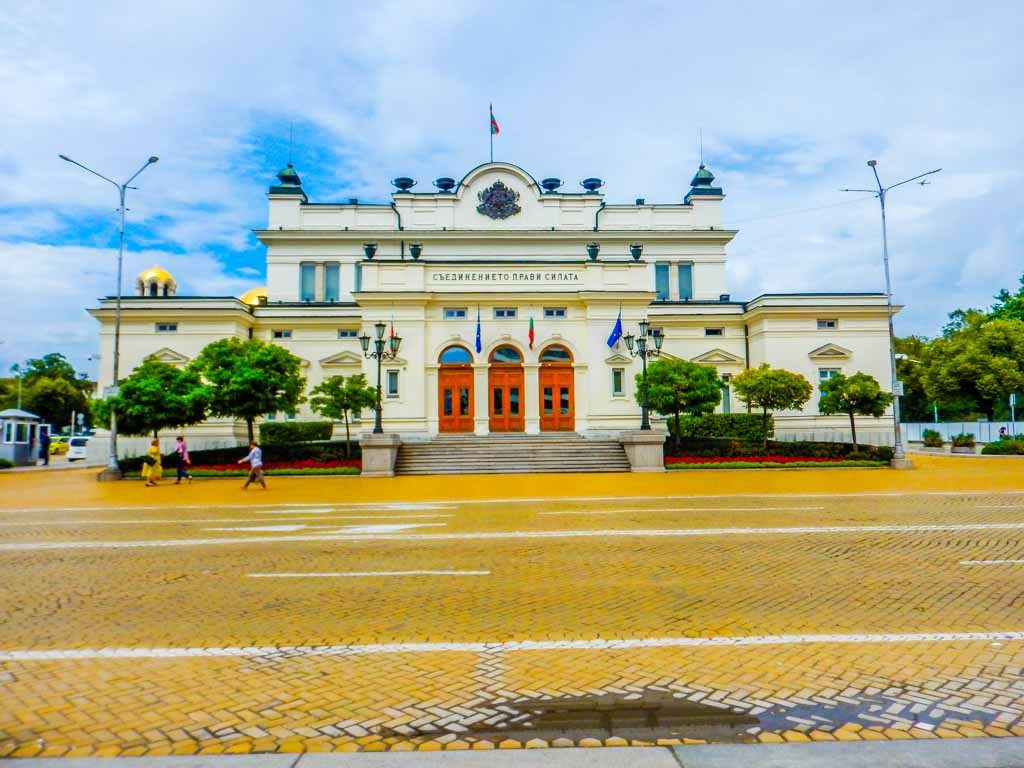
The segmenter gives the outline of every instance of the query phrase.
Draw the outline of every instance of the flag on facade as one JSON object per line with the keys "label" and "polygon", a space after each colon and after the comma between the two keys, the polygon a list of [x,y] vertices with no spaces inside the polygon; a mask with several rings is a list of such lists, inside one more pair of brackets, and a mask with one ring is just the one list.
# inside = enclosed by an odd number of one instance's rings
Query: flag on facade
{"label": "flag on facade", "polygon": [[480,319],[480,310],[478,306],[478,311],[476,328],[475,345],[475,349],[478,354],[482,352],[481,326]]}
{"label": "flag on facade", "polygon": [[607,343],[608,347],[612,349],[615,345],[623,335],[621,315],[621,308],[620,306],[616,322],[608,338]]}
{"label": "flag on facade", "polygon": [[498,124],[494,116],[493,111],[493,105],[490,108],[490,131],[491,135],[495,135],[500,133],[500,129]]}
{"label": "flag on facade", "polygon": [[532,351],[534,344],[535,336],[534,321],[531,315],[529,322],[528,338],[529,342],[529,347]]}

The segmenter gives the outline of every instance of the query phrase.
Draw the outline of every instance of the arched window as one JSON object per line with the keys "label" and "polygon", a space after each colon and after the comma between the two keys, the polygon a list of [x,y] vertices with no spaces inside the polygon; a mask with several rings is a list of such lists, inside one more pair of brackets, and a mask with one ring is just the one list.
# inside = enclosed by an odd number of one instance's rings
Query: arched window
{"label": "arched window", "polygon": [[545,363],[571,363],[573,359],[571,354],[564,346],[554,345],[546,348],[542,353],[540,357],[540,362]]}
{"label": "arched window", "polygon": [[441,353],[440,360],[440,364],[468,364],[472,363],[472,357],[469,351],[460,346],[452,346],[447,348]]}
{"label": "arched window", "polygon": [[158,296],[158,285],[154,282],[149,285],[149,296],[154,297]]}
{"label": "arched window", "polygon": [[169,284],[165,284],[163,287],[162,296],[167,297],[170,295],[169,290]]}
{"label": "arched window", "polygon": [[510,346],[503,346],[494,350],[491,355],[491,362],[496,363],[518,363],[522,362],[522,357],[518,350]]}

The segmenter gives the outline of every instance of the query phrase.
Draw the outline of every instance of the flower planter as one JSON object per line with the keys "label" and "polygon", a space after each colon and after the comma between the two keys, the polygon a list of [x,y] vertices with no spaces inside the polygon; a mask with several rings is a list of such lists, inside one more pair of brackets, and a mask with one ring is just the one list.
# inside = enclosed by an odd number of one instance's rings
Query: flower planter
{"label": "flower planter", "polygon": [[956,454],[976,454],[976,449],[972,446],[955,446],[951,448],[951,453]]}

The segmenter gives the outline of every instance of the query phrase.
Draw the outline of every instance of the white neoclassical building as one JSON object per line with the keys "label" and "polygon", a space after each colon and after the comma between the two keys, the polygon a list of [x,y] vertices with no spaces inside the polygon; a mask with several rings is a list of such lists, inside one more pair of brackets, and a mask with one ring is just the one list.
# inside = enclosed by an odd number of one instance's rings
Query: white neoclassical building
{"label": "white neoclassical building", "polygon": [[[150,354],[175,365],[186,365],[207,343],[223,337],[256,338],[284,346],[301,359],[310,388],[329,375],[363,373],[376,384],[377,362],[365,358],[358,338],[380,321],[402,338],[399,357],[382,365],[384,427],[410,441],[448,432],[468,433],[573,431],[588,437],[608,437],[639,426],[640,411],[634,399],[635,377],[642,367],[623,342],[607,343],[620,312],[624,332],[636,334],[642,318],[662,337],[662,355],[711,364],[721,376],[724,412],[745,409],[731,391],[730,377],[764,362],[800,373],[814,384],[838,372],[863,371],[888,382],[887,310],[884,293],[767,294],[743,301],[730,295],[726,282],[726,248],[737,232],[721,225],[722,190],[702,165],[681,201],[665,203],[606,204],[599,179],[585,179],[580,190],[563,191],[558,179],[537,180],[516,165],[494,161],[470,170],[461,180],[438,178],[435,191],[414,191],[410,179],[396,179],[390,204],[310,202],[292,165],[281,171],[268,193],[269,221],[256,235],[266,247],[267,285],[237,297],[179,295],[174,277],[157,267],[138,276],[136,295],[123,301],[120,371],[129,372]],[[847,419],[819,416],[816,395],[802,411],[777,414],[777,434],[785,438],[848,439]],[[111,385],[114,300],[110,297],[89,312],[101,323],[101,386]],[[212,420],[190,430],[193,446],[232,444],[244,436],[244,425]],[[859,436],[874,443],[892,442],[891,416],[862,422]],[[268,414],[267,419],[316,418],[304,408],[298,414]],[[125,440],[123,453],[135,453],[137,446]]]}

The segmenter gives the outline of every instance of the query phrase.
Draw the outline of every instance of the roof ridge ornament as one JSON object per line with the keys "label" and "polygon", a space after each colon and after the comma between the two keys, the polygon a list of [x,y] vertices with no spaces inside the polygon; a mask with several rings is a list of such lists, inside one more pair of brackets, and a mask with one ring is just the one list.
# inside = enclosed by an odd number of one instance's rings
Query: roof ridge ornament
{"label": "roof ridge ornament", "polygon": [[483,190],[478,194],[478,198],[482,203],[476,207],[478,212],[493,219],[505,219],[520,212],[521,208],[517,203],[520,195],[502,182],[501,180],[497,180],[489,187]]}

